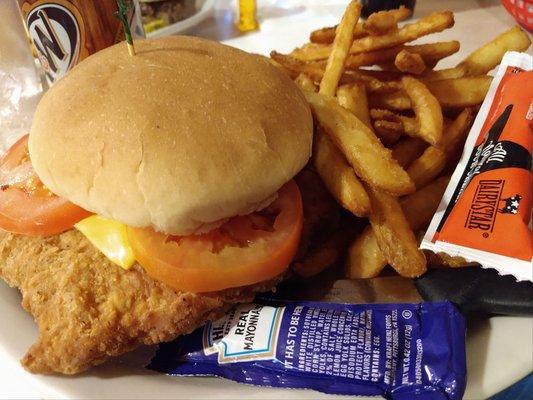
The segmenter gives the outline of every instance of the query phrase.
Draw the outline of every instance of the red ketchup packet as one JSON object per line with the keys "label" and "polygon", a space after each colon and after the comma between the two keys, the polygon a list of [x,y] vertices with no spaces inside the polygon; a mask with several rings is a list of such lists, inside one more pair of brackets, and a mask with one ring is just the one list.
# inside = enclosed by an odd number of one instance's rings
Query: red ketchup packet
{"label": "red ketchup packet", "polygon": [[467,139],[462,157],[453,174],[440,205],[423,239],[421,248],[463,258],[470,262],[477,262],[486,268],[493,268],[503,275],[512,274],[519,280],[533,280],[533,236],[531,223],[533,178],[531,167],[533,140],[533,57],[525,53],[507,52],[504,57],[482,105]]}

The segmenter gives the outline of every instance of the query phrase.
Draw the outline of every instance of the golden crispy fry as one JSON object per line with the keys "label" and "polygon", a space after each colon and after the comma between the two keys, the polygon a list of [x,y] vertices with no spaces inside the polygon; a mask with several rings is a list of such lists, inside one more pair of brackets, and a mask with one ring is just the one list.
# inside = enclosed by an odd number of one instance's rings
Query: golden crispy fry
{"label": "golden crispy fry", "polygon": [[398,115],[389,110],[381,109],[370,109],[370,115],[373,120],[385,120],[397,122],[398,120]]}
{"label": "golden crispy fry", "polygon": [[464,67],[467,76],[479,75],[483,75],[487,73],[499,64],[507,51],[524,51],[528,49],[531,43],[527,34],[519,26],[515,26],[497,37],[472,53],[462,62],[458,66]]}
{"label": "golden crispy fry", "polygon": [[362,184],[355,174],[353,169],[348,163],[343,155],[331,141],[327,135],[319,127],[315,138],[313,158],[315,168],[333,197],[338,201],[340,205],[354,214],[361,217],[368,215],[370,208],[370,202],[367,194]]}
{"label": "golden crispy fry", "polygon": [[[452,27],[454,23],[453,13],[450,11],[443,11],[430,14],[413,23],[407,24],[398,30],[382,36],[369,36],[354,40],[349,53],[354,54],[397,46],[416,39],[431,33],[439,32],[445,29]],[[321,60],[328,58],[332,47],[331,45],[316,45],[312,47],[307,47],[305,51],[296,51],[292,54],[303,60]]]}
{"label": "golden crispy fry", "polygon": [[428,251],[426,254],[428,261],[428,266],[444,266],[454,268],[458,268],[475,266],[479,266],[479,264],[474,262],[469,262],[462,257],[455,257],[444,253],[440,253],[436,254]]}
{"label": "golden crispy fry", "polygon": [[[310,37],[310,42],[314,44],[328,44],[332,43],[335,37],[337,26],[327,27],[321,28],[311,32]],[[368,34],[363,28],[363,23],[358,23],[354,30],[353,38],[356,39],[367,36]]]}
{"label": "golden crispy fry", "polygon": [[414,118],[408,117],[401,115],[398,116],[398,117],[403,126],[404,133],[410,136],[415,137],[420,137],[420,129],[418,121]]}
{"label": "golden crispy fry", "polygon": [[386,109],[388,110],[401,111],[408,110],[412,108],[411,101],[407,95],[404,92],[398,91],[397,92],[387,93],[377,93],[370,97],[369,98],[369,104],[370,108]]}
{"label": "golden crispy fry", "polygon": [[[318,43],[327,44],[332,43],[335,37],[335,33],[337,28],[338,27],[331,27],[323,28],[313,31],[310,36],[310,41],[314,43]],[[399,7],[400,8],[384,12],[393,17],[395,23],[404,20],[408,18],[412,15],[412,11],[404,6]],[[363,27],[363,23],[358,23],[354,31],[354,40],[368,35],[368,33]]]}
{"label": "golden crispy fry", "polygon": [[[369,278],[377,276],[386,265],[387,261],[380,249],[375,235],[370,227],[366,227],[349,248],[346,266],[347,278]],[[423,188],[412,194],[404,197],[400,203],[407,221],[412,230],[416,231],[425,228],[429,223],[437,209],[449,181],[449,177],[441,177]]]}
{"label": "golden crispy fry", "polygon": [[423,44],[405,46],[405,49],[412,53],[419,54],[423,58],[425,62],[428,67],[434,67],[430,65],[431,61],[435,62],[458,52],[460,48],[460,43],[457,41],[448,41],[444,42],[438,42]]}
{"label": "golden crispy fry", "polygon": [[444,169],[448,160],[453,159],[457,153],[461,151],[464,142],[468,133],[468,129],[473,119],[473,114],[471,109],[465,109],[459,115],[446,129],[439,147],[432,146],[428,147],[420,157],[411,163],[407,171],[417,188],[423,187],[437,177]]}
{"label": "golden crispy fry", "polygon": [[291,267],[294,272],[300,276],[306,278],[316,275],[335,264],[341,257],[346,249],[349,240],[353,237],[353,233],[348,230],[339,230],[333,234],[324,242],[317,247],[312,249],[303,259],[293,263]]}
{"label": "golden crispy fry", "polygon": [[487,76],[477,76],[475,77],[469,77],[434,81],[426,82],[426,86],[437,99],[442,107],[447,107],[460,108],[474,106],[482,103],[485,97],[493,77]]}
{"label": "golden crispy fry", "polygon": [[419,133],[419,126],[418,121],[414,118],[395,113],[389,110],[379,109],[371,109],[370,112],[371,118],[374,120],[384,120],[399,123],[401,124],[402,133],[406,134],[413,137],[418,137]]}
{"label": "golden crispy fry", "polygon": [[297,78],[295,79],[295,83],[301,88],[305,90],[316,92],[317,88],[315,84],[312,79],[308,76],[302,73],[303,74],[299,74]]}
{"label": "golden crispy fry", "polygon": [[388,147],[392,145],[397,142],[400,138],[403,132],[403,127],[400,122],[396,122],[384,120],[375,120],[373,123],[374,130],[377,136],[383,144]]}
{"label": "golden crispy fry", "polygon": [[[459,108],[469,107],[481,104],[485,97],[492,80],[490,76],[484,76],[469,77],[432,81],[426,81],[425,84],[430,91],[437,99],[442,107]],[[379,108],[398,111],[408,110],[412,108],[411,100],[403,91],[388,93],[377,93],[373,96],[369,98],[369,104],[371,108]]]}
{"label": "golden crispy fry", "polygon": [[412,162],[407,171],[413,182],[414,182],[417,189],[423,187],[436,178],[443,170],[446,164],[446,154],[440,149],[430,145],[419,158]]}
{"label": "golden crispy fry", "polygon": [[391,93],[401,89],[401,84],[393,81],[380,80],[388,76],[380,73],[387,73],[384,71],[375,71],[358,69],[360,70],[352,70],[344,72],[341,78],[341,84],[358,83],[364,84],[365,88],[368,93]]}
{"label": "golden crispy fry", "polygon": [[350,111],[370,129],[372,126],[370,120],[366,91],[364,85],[355,83],[357,84],[345,85],[341,86],[337,91],[337,100],[339,104]]}
{"label": "golden crispy fry", "polygon": [[427,66],[432,68],[436,62],[443,58],[455,53],[459,50],[459,42],[454,41],[448,42],[440,42],[427,44],[399,46],[356,54],[350,54],[347,59],[345,65],[345,69],[356,69],[362,66],[369,66],[379,64],[393,63],[398,53],[405,50],[411,53],[418,54],[423,59]]}
{"label": "golden crispy fry", "polygon": [[348,250],[348,254],[346,262],[346,277],[351,279],[372,278],[378,276],[387,263],[387,261],[380,249],[376,238],[371,227],[367,226],[363,231],[350,246]]}
{"label": "golden crispy fry", "polygon": [[397,198],[374,188],[368,186],[367,191],[370,198],[372,206],[372,212],[370,213],[369,220],[380,249],[388,262],[400,275],[407,277],[418,277],[426,271],[426,260],[424,254],[419,250],[417,241],[413,232],[410,227]]}
{"label": "golden crispy fry", "polygon": [[420,230],[425,230],[429,224],[442,198],[450,179],[450,176],[444,176],[436,179],[416,192],[401,199],[400,203],[411,228],[415,231]]}
{"label": "golden crispy fry", "polygon": [[474,118],[474,113],[472,109],[468,108],[463,110],[459,116],[453,121],[445,131],[445,134],[440,145],[446,153],[447,162],[445,168],[451,170],[455,169],[463,151],[464,145],[469,132],[469,130]]}
{"label": "golden crispy fry", "polygon": [[405,49],[398,53],[395,59],[394,64],[398,70],[402,72],[407,73],[418,75],[422,74],[426,68],[423,58],[418,54],[409,52]]}
{"label": "golden crispy fry", "polygon": [[[291,56],[282,54],[272,51],[271,56],[276,62],[283,66],[292,78],[295,78],[302,73],[308,76],[315,82],[319,82],[323,79],[325,65],[323,63],[302,61]],[[384,82],[373,76],[382,71],[375,71],[357,70],[355,71],[347,71],[342,74],[340,80],[340,84],[359,83],[364,83],[366,90],[370,93],[390,93],[400,89],[401,85],[396,82]]]}
{"label": "golden crispy fry", "polygon": [[465,76],[466,71],[465,67],[460,66],[439,70],[430,70],[425,72],[421,75],[421,79],[426,82],[431,81],[436,81],[440,80],[461,78]]}
{"label": "golden crispy fry", "polygon": [[446,129],[445,133],[439,147],[448,155],[451,155],[462,149],[464,142],[466,139],[469,129],[474,117],[472,109],[466,108],[458,115],[454,121],[450,123]]}
{"label": "golden crispy fry", "polygon": [[386,34],[398,30],[397,22],[392,14],[386,11],[380,11],[370,15],[367,19],[363,24],[363,28],[369,35],[373,36],[377,36]]}
{"label": "golden crispy fry", "polygon": [[392,157],[391,152],[385,148],[371,130],[352,114],[337,103],[335,99],[330,99],[316,93],[305,91],[305,95],[320,123],[334,142],[341,150],[350,164],[354,169],[357,175],[369,184],[396,195],[406,194],[413,191],[414,186],[407,174]]}
{"label": "golden crispy fry", "polygon": [[419,136],[430,144],[435,145],[442,139],[443,119],[442,111],[439,102],[435,97],[421,81],[409,76],[402,77],[402,83],[405,91],[410,98],[419,126]]}
{"label": "golden crispy fry", "polygon": [[296,58],[289,55],[285,55],[277,52],[273,50],[270,54],[271,58],[284,67],[294,79],[300,74],[303,73],[310,77],[313,81],[317,82],[321,82],[324,72],[324,64],[316,62],[308,62],[302,61]]}
{"label": "golden crispy fry", "polygon": [[335,96],[338,84],[343,71],[345,61],[349,50],[353,42],[353,34],[355,26],[359,18],[361,7],[361,3],[352,0],[347,7],[338,28],[323,76],[320,84],[319,93],[328,96]]}
{"label": "golden crispy fry", "polygon": [[392,156],[403,168],[407,168],[411,163],[422,155],[424,151],[427,147],[427,143],[419,139],[415,138],[405,138],[396,143],[392,148]]}

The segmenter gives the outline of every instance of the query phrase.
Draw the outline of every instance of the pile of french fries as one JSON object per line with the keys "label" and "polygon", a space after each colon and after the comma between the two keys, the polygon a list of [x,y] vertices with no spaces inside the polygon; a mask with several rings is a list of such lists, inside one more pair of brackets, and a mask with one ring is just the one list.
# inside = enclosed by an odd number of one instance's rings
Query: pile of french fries
{"label": "pile of french fries", "polygon": [[[332,195],[342,207],[359,217],[368,218],[369,223],[349,246],[345,271],[348,278],[368,278],[377,276],[389,264],[403,277],[418,277],[426,271],[426,257],[420,249],[415,233],[425,230],[435,212],[463,148],[465,140],[477,109],[484,99],[492,78],[486,74],[498,65],[506,51],[525,51],[530,45],[530,38],[517,26],[505,32],[472,53],[453,68],[434,69],[440,60],[458,51],[460,46],[458,41],[410,45],[406,44],[423,36],[450,28],[455,24],[452,11],[437,12],[399,27],[398,22],[411,17],[410,11],[404,8],[372,14],[365,22],[359,22],[361,6],[357,1],[350,1],[338,26],[319,29],[311,33],[310,42],[288,54],[271,53],[271,58],[292,77],[301,88],[313,111],[316,121],[313,161],[314,167]],[[342,256],[334,244],[343,242],[334,237],[297,265],[296,272],[303,276],[311,276],[320,272]]]}

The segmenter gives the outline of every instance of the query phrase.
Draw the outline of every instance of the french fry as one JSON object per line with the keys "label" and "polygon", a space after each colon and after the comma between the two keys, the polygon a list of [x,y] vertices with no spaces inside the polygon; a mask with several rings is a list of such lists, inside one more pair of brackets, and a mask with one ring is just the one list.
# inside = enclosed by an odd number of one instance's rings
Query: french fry
{"label": "french fry", "polygon": [[[337,26],[327,27],[322,28],[312,31],[309,38],[311,43],[316,44],[331,44],[335,37]],[[367,36],[368,34],[363,28],[363,23],[358,23],[355,28],[353,36],[355,40],[356,39]]]}
{"label": "french fry", "polygon": [[367,127],[356,117],[337,103],[334,99],[330,99],[316,93],[305,91],[304,93],[317,118],[335,144],[339,147],[358,176],[369,184],[395,195],[403,195],[413,191],[414,186],[407,174],[392,157],[391,152],[385,148],[371,130]]}
{"label": "french fry", "polygon": [[[352,168],[340,152],[326,135],[320,127],[318,126],[313,149],[313,159],[315,168],[329,191],[341,206],[350,211],[355,215],[362,217],[368,215],[370,208],[370,204],[368,196],[362,184],[355,174]],[[301,73],[296,80],[297,85],[304,90],[312,91],[316,91],[316,87],[310,78]]]}
{"label": "french fry", "polygon": [[[332,43],[335,37],[336,27],[329,27],[327,28],[323,28],[313,31],[310,36],[310,41],[314,43],[323,43],[327,44]],[[412,11],[408,8],[401,6],[400,8],[386,11],[385,13],[392,16],[395,23],[399,22],[408,18],[412,15]],[[368,35],[368,33],[363,27],[363,23],[358,23],[354,31],[354,39],[360,38]]]}
{"label": "french fry", "polygon": [[368,127],[372,127],[370,120],[366,91],[364,85],[355,83],[357,84],[345,85],[338,88],[337,93],[337,100],[339,104],[351,112]]}
{"label": "french fry", "polygon": [[[478,76],[474,77],[469,77],[432,81],[426,81],[425,84],[430,91],[437,99],[442,107],[459,108],[469,107],[481,104],[485,97],[492,80],[491,76]],[[403,91],[388,93],[377,93],[373,96],[369,98],[369,104],[371,108],[379,108],[398,111],[404,111],[412,108],[411,100]]]}
{"label": "french fry", "polygon": [[[340,84],[359,83],[364,84],[366,89],[369,93],[390,93],[400,89],[401,85],[396,82],[384,82],[375,77],[375,72],[383,72],[381,71],[351,70],[353,71],[346,71],[340,76]],[[291,77],[295,78],[302,73],[308,76],[315,82],[320,82],[323,78],[325,65],[323,63],[302,61],[289,55],[282,54],[272,51],[271,58],[284,67]]]}
{"label": "french fry", "polygon": [[297,75],[299,76],[295,79],[295,82],[298,86],[304,90],[306,90],[316,92],[317,88],[315,84],[312,79],[308,76],[302,73],[302,74]]}
{"label": "french fry", "polygon": [[404,49],[398,53],[395,59],[394,64],[398,70],[402,72],[407,73],[418,75],[422,74],[426,68],[425,63],[423,59],[420,55],[416,53],[412,53]]}
{"label": "french fry", "polygon": [[370,108],[374,108],[391,110],[398,111],[410,110],[412,107],[410,98],[403,92],[397,91],[398,92],[386,93],[377,93],[369,98],[369,104]]}
{"label": "french fry", "polygon": [[324,73],[320,84],[319,93],[328,96],[335,96],[338,84],[343,71],[345,61],[349,50],[353,42],[353,34],[355,26],[359,18],[362,5],[358,2],[352,0],[348,5],[345,11],[337,31]]}
{"label": "french fry", "polygon": [[493,77],[487,76],[476,76],[474,77],[466,77],[462,78],[441,80],[426,82],[426,85],[430,91],[438,100],[442,107],[463,108],[477,105],[482,103],[489,89]]}
{"label": "french fry", "polygon": [[396,143],[392,148],[392,156],[403,168],[407,168],[412,162],[421,156],[424,151],[427,147],[427,144],[423,141],[419,139],[415,138],[405,138]]}
{"label": "french fry", "polygon": [[414,118],[408,117],[401,115],[398,116],[398,117],[403,127],[404,133],[410,136],[415,137],[419,137],[420,131],[420,129],[418,121]]}
{"label": "french fry", "polygon": [[373,232],[371,227],[368,225],[349,247],[345,270],[347,278],[352,279],[373,278],[379,275],[382,270],[387,264],[387,260],[381,251],[378,244],[376,237]]}
{"label": "french fry", "polygon": [[438,147],[432,146],[428,147],[420,157],[412,162],[407,170],[408,173],[417,188],[423,187],[437,177],[444,169],[449,159],[453,157],[461,148],[468,133],[468,129],[473,119],[472,111],[469,109],[465,109],[459,115],[447,128],[442,141]]}
{"label": "french fry", "polygon": [[406,76],[402,78],[402,83],[405,91],[410,98],[419,126],[419,136],[430,144],[435,145],[442,139],[443,119],[442,110],[438,101],[435,97],[423,83],[412,77]]}
{"label": "french fry", "polygon": [[466,70],[463,66],[457,66],[451,68],[439,70],[430,70],[425,72],[421,75],[421,79],[425,82],[443,80],[448,79],[452,79],[461,78],[465,76]]}
{"label": "french fry", "polygon": [[369,216],[370,223],[380,249],[388,263],[401,275],[407,277],[418,277],[426,271],[426,260],[423,252],[419,250],[417,241],[413,232],[410,227],[397,198],[372,187],[368,187],[367,192],[370,198],[372,206],[372,211]]}
{"label": "french fry", "polygon": [[426,229],[434,215],[445,191],[450,179],[450,176],[444,176],[436,179],[416,192],[401,199],[400,202],[406,218],[409,223],[409,225],[413,231],[424,230]]}
{"label": "french fry", "polygon": [[474,118],[474,113],[472,109],[468,108],[462,111],[459,115],[450,125],[447,129],[440,146],[445,151],[447,160],[445,169],[454,169],[462,153],[465,142],[471,125]]}
{"label": "french fry", "polygon": [[342,256],[353,234],[349,229],[343,229],[334,233],[324,242],[317,247],[312,249],[302,260],[299,260],[292,264],[292,270],[299,276],[306,278],[316,275],[335,264]]}
{"label": "french fry", "polygon": [[459,64],[458,67],[464,67],[467,76],[482,75],[487,73],[497,66],[501,61],[506,51],[524,51],[529,48],[531,41],[528,36],[519,26],[515,26],[497,37],[472,53]]}
{"label": "french fry", "polygon": [[[387,261],[380,249],[376,238],[370,226],[367,226],[352,244],[349,249],[346,265],[346,271],[347,277],[352,279],[359,278],[371,278],[377,276],[386,265]],[[410,227],[414,231],[424,229],[428,225],[437,209],[449,181],[449,177],[442,177],[414,193],[403,198],[400,203],[406,219]]]}
{"label": "french fry", "polygon": [[342,154],[323,131],[319,128],[315,137],[313,156],[314,165],[318,173],[331,194],[339,203],[343,207],[359,217],[367,216],[370,210],[370,201],[366,192],[362,184],[355,174],[353,169],[348,163]]}
{"label": "french fry", "polygon": [[[397,46],[417,39],[428,34],[442,31],[453,26],[454,22],[453,13],[450,11],[434,12],[422,18],[417,21],[406,25],[394,32],[380,36],[368,36],[355,40],[351,46],[350,53],[354,54]],[[329,45],[317,45],[307,48],[305,52],[298,52],[292,54],[303,60],[322,60],[328,58],[332,47]]]}
{"label": "french fry", "polygon": [[347,59],[345,65],[345,69],[356,69],[362,66],[369,66],[393,62],[398,54],[403,50],[419,55],[428,66],[432,65],[441,59],[455,53],[459,50],[459,42],[454,41],[448,42],[440,42],[427,44],[413,45],[403,45],[394,47],[356,54],[350,54]]}
{"label": "french fry", "polygon": [[461,149],[468,133],[468,130],[472,122],[474,117],[472,109],[466,108],[459,114],[453,122],[451,122],[447,128],[439,147],[449,156],[452,155]]}
{"label": "french fry", "polygon": [[363,24],[363,28],[369,35],[373,36],[377,36],[386,34],[397,30],[398,28],[397,22],[392,14],[386,11],[380,11],[370,15],[367,19]]}
{"label": "french fry", "polygon": [[407,172],[415,184],[417,189],[423,187],[436,178],[443,170],[446,164],[446,154],[440,149],[433,146],[429,146],[420,157],[413,161],[407,170]]}
{"label": "french fry", "polygon": [[396,122],[384,120],[375,120],[373,123],[374,130],[377,136],[383,144],[388,147],[392,145],[398,141],[401,136],[403,132],[403,127],[400,122]]}
{"label": "french fry", "polygon": [[414,118],[395,113],[389,110],[379,109],[371,109],[370,112],[371,118],[374,120],[384,120],[393,122],[400,123],[402,127],[402,133],[414,137],[418,137],[419,133],[419,126],[418,121]]}

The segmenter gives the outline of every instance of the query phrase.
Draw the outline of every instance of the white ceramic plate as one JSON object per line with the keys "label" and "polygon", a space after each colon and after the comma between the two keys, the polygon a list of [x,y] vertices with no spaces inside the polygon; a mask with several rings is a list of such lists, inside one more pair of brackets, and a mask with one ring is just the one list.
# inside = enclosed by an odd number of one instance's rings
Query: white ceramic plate
{"label": "white ceramic plate", "polygon": [[[37,337],[37,329],[30,316],[21,309],[19,293],[0,282],[0,370],[10,370],[21,381],[34,386],[43,398],[119,398],[130,399],[145,398],[280,399],[308,399],[343,398],[304,390],[286,390],[251,387],[215,378],[174,378],[116,365],[106,365],[76,377],[36,376],[27,373],[19,365],[18,361]],[[490,320],[470,322],[467,343],[468,385],[465,398],[470,399],[486,398],[509,386],[533,370],[533,318],[497,317]],[[268,6],[261,10],[262,19],[261,31],[227,40],[228,44],[265,55],[272,49],[287,51],[306,40],[309,31],[316,27],[332,24],[339,20],[345,1],[325,0],[271,0]],[[496,0],[471,1],[455,0],[446,2],[446,7],[456,11],[456,28],[433,36],[435,40],[461,39],[462,50],[444,65],[451,65],[459,60],[466,54],[513,23]],[[228,0],[222,0],[213,20],[208,20],[192,33],[213,38],[226,38],[238,34],[227,25],[231,10],[225,10]],[[425,0],[417,4],[417,14],[426,14],[442,6],[443,2]]]}
{"label": "white ceramic plate", "polygon": [[188,18],[163,28],[157,30],[146,35],[150,38],[153,38],[165,36],[182,33],[186,32],[194,27],[199,24],[210,15],[214,6],[214,0],[197,0],[197,6],[198,12]]}

